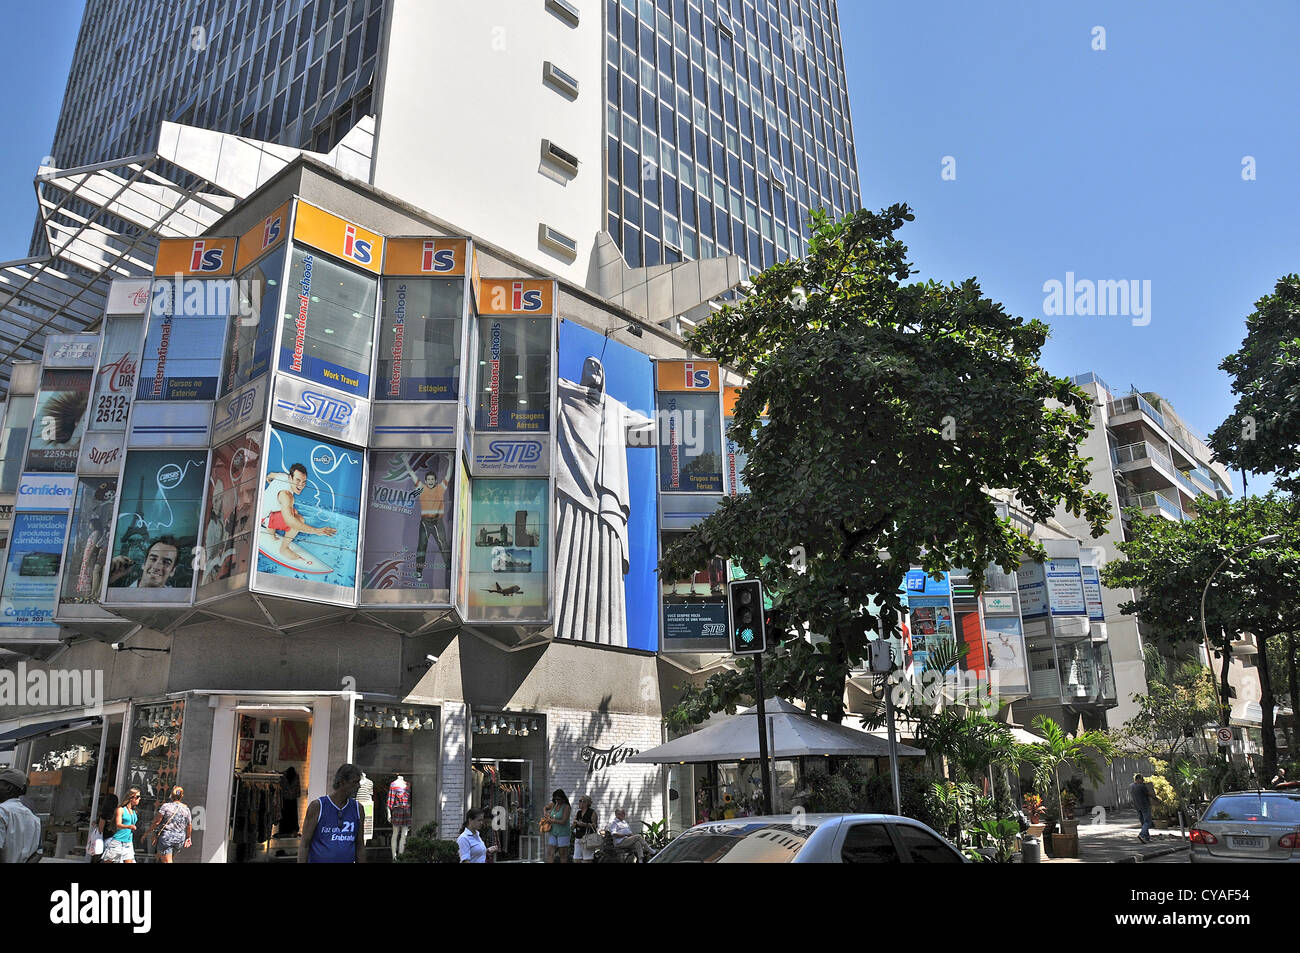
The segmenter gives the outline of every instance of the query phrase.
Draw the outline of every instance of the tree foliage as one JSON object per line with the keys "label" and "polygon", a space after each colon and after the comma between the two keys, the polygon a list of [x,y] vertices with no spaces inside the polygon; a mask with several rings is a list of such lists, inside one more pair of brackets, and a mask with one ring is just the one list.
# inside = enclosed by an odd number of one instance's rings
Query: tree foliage
{"label": "tree foliage", "polygon": [[1190,749],[1194,739],[1200,739],[1204,728],[1218,721],[1218,705],[1213,675],[1195,661],[1171,662],[1164,659],[1154,645],[1148,645],[1145,654],[1147,693],[1132,696],[1139,712],[1124,724],[1116,743],[1131,755],[1153,761],[1176,763]]}
{"label": "tree foliage", "polygon": [[[814,212],[808,257],[779,264],[754,278],[752,291],[739,303],[714,314],[688,335],[689,347],[747,376],[729,435],[749,457],[743,476],[750,493],[732,498],[665,552],[659,571],[668,579],[688,574],[716,554],[731,558],[777,596],[775,639],[787,641],[765,664],[769,693],[803,700],[811,710],[841,718],[845,679],[863,660],[872,631],[892,637],[897,629],[900,581],[914,564],[933,572],[969,566],[978,581],[989,563],[1011,570],[1037,545],[999,515],[986,489],[1011,489],[1025,509],[1045,521],[1060,502],[1100,533],[1108,512],[1104,496],[1089,492],[1087,464],[1077,450],[1090,425],[1089,398],[1081,391],[1037,364],[1049,328],[1042,322],[1010,316],[970,278],[959,285],[904,282],[913,272],[895,232],[914,217],[904,204],[878,212],[860,211],[838,222]],[[675,718],[686,724],[751,694],[750,662],[741,661],[741,671],[715,675],[704,688],[692,689]],[[791,565],[792,549],[804,557]]]}
{"label": "tree foliage", "polygon": [[1247,334],[1239,350],[1225,358],[1220,367],[1233,377],[1232,391],[1239,397],[1231,415],[1208,439],[1219,460],[1242,470],[1276,473],[1275,486],[1290,491],[1300,490],[1300,276],[1293,274],[1278,279],[1273,293],[1256,301],[1255,310],[1247,319]]}
{"label": "tree foliage", "polygon": [[[1197,500],[1197,518],[1181,522],[1134,513],[1128,540],[1117,545],[1127,559],[1110,563],[1103,571],[1103,581],[1108,587],[1135,589],[1137,598],[1119,606],[1122,612],[1135,614],[1155,637],[1177,647],[1200,638],[1200,598],[1207,581],[1215,574],[1205,598],[1206,629],[1217,657],[1230,652],[1230,643],[1246,632],[1254,633],[1262,649],[1258,656],[1261,691],[1265,772],[1276,769],[1276,738],[1273,724],[1274,696],[1268,670],[1268,641],[1300,628],[1300,525],[1297,521],[1297,502],[1290,497],[1273,494],[1236,500]],[[1227,691],[1227,661],[1225,657],[1220,680],[1220,695]],[[1261,538],[1276,534],[1282,538],[1273,544],[1257,545]]]}

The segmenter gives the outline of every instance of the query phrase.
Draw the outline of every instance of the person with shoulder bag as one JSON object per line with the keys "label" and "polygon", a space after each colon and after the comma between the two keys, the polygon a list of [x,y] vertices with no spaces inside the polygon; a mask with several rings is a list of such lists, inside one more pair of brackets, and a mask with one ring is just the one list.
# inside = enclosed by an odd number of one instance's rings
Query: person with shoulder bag
{"label": "person with shoulder bag", "polygon": [[120,800],[115,794],[107,793],[99,801],[97,818],[89,833],[87,847],[87,854],[91,863],[103,863],[106,841],[115,831],[115,819]]}
{"label": "person with shoulder bag", "polygon": [[149,833],[155,836],[155,850],[161,863],[173,863],[174,854],[183,847],[188,849],[192,844],[192,817],[189,807],[183,803],[184,791],[179,785],[172,788],[169,802],[158,810]]}
{"label": "person with shoulder bag", "polygon": [[574,815],[572,825],[574,849],[573,860],[578,863],[589,863],[593,862],[595,851],[604,844],[597,825],[597,815],[592,806],[591,797],[584,795],[579,798],[578,809]]}

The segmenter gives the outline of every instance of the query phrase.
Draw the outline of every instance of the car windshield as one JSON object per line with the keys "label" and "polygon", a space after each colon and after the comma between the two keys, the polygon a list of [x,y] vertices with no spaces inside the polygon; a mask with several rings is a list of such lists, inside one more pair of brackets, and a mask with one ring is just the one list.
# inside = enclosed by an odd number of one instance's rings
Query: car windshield
{"label": "car windshield", "polygon": [[1207,821],[1250,821],[1284,823],[1300,823],[1300,795],[1289,795],[1273,793],[1264,793],[1257,795],[1222,797],[1213,802],[1203,818]]}
{"label": "car windshield", "polygon": [[756,822],[744,825],[704,825],[687,831],[673,841],[655,858],[655,862],[680,863],[785,863],[792,861],[804,845],[815,827],[807,825],[797,829],[789,824]]}

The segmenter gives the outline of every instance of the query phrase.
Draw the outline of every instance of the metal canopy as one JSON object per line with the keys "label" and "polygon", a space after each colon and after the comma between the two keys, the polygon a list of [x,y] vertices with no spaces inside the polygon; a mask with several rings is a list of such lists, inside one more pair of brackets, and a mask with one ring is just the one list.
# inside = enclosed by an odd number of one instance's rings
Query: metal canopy
{"label": "metal canopy", "polygon": [[35,179],[40,229],[50,254],[0,263],[0,393],[7,392],[13,361],[40,361],[46,334],[86,331],[97,326],[103,315],[108,284],[112,279],[150,276],[159,239],[202,236],[232,208],[302,154],[368,181],[373,150],[374,117],[364,117],[328,156],[170,122],[161,124],[156,151],[67,170],[41,166]]}
{"label": "metal canopy", "polygon": [[[771,725],[770,759],[786,759],[807,756],[889,757],[888,741],[869,733],[816,718],[777,697],[771,697],[765,703],[767,717]],[[720,719],[696,732],[634,755],[627,760],[634,763],[682,763],[728,762],[759,759],[756,709],[749,709]],[[898,754],[904,757],[924,757],[925,751],[899,743]]]}

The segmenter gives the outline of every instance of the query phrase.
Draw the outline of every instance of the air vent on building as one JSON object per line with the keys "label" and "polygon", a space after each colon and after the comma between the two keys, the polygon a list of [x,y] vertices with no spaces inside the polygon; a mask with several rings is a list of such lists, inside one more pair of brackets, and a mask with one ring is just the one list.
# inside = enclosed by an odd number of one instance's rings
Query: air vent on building
{"label": "air vent on building", "polygon": [[556,145],[548,139],[543,139],[541,144],[542,160],[552,163],[573,175],[578,174],[579,162],[577,157]]}
{"label": "air vent on building", "polygon": [[577,249],[577,244],[574,240],[543,223],[539,223],[539,242],[543,245],[551,248],[568,257],[576,257]]}
{"label": "air vent on building", "polygon": [[550,61],[545,61],[543,67],[543,81],[571,98],[577,98],[579,89],[578,80],[563,71]]}
{"label": "air vent on building", "polygon": [[575,27],[579,25],[580,19],[580,12],[575,5],[564,0],[545,0],[546,9],[568,24]]}

